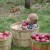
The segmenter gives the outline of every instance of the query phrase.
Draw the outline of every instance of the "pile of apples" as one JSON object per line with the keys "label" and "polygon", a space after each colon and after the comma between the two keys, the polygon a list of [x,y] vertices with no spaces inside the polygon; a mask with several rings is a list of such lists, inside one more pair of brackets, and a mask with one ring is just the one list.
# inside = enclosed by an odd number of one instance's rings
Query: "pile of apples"
{"label": "pile of apples", "polygon": [[22,20],[22,26],[27,26],[28,25],[26,20]]}
{"label": "pile of apples", "polygon": [[9,36],[9,32],[5,31],[4,32],[0,32],[0,39],[7,39]]}
{"label": "pile of apples", "polygon": [[32,34],[31,38],[36,41],[41,42],[49,42],[50,40],[50,34]]}

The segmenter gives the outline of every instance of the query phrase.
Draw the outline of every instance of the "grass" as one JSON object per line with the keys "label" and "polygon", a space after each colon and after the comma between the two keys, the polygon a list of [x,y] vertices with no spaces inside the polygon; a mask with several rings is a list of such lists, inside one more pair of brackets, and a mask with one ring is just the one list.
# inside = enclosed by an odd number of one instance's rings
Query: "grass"
{"label": "grass", "polygon": [[[11,24],[16,22],[16,21],[20,22],[22,19],[26,19],[28,14],[34,12],[32,13],[37,13],[39,17],[39,22],[38,20],[40,28],[40,32],[45,32],[50,33],[50,7],[46,8],[48,9],[32,9],[34,10],[30,9],[25,9],[20,16],[16,17],[17,18],[12,17],[6,18],[8,17],[0,17],[0,31],[1,31],[5,30],[10,31],[10,26]],[[10,50],[31,50],[31,48],[24,48],[20,47],[20,48],[13,45],[12,44],[12,49]],[[1,1],[2,1],[3,0],[1,0]]]}
{"label": "grass", "polygon": [[20,47],[12,46],[12,50],[31,50],[31,48],[26,48]]}
{"label": "grass", "polygon": [[0,3],[12,2],[15,4],[16,3],[18,5],[23,5],[25,1],[25,0],[20,1],[22,0],[0,0]]}
{"label": "grass", "polygon": [[[50,12],[49,8],[46,10],[41,10],[40,12],[40,10],[36,12],[38,14],[39,18],[40,31],[41,32],[45,32],[50,33],[50,16],[49,12]],[[0,31],[4,30],[8,30],[6,31],[10,30],[10,26],[11,24],[17,22],[15,21],[19,21],[19,23],[22,19],[26,19],[27,17],[27,16],[22,14],[22,15],[18,17],[15,19],[12,17],[9,18],[3,17],[0,18]],[[31,48],[21,48],[23,47],[18,48],[18,46],[16,49],[16,46],[12,46],[12,49],[10,50],[31,50]],[[31,12],[31,11],[26,10],[29,12],[24,12],[25,14]]]}

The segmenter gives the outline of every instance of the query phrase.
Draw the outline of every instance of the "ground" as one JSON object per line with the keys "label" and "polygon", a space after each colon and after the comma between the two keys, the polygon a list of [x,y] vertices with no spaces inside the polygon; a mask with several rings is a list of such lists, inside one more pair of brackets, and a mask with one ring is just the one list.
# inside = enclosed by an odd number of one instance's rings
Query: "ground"
{"label": "ground", "polygon": [[[14,13],[10,13],[10,10],[12,9],[10,9],[12,5],[9,5],[7,4],[2,7],[0,7],[0,11],[1,9],[0,14],[0,31],[1,31],[5,30],[10,31],[10,25],[16,22],[20,22],[22,19],[26,19],[28,14],[31,13],[37,13],[39,17],[38,24],[39,22],[40,30],[39,28],[40,32],[50,33],[50,6],[48,4],[44,5],[41,5],[37,4],[32,6],[31,9],[26,9],[22,6],[18,6],[20,7],[20,11]],[[31,48],[21,48],[23,47],[19,48],[17,47],[16,49],[16,46],[12,45],[12,49],[10,50],[31,50]]]}

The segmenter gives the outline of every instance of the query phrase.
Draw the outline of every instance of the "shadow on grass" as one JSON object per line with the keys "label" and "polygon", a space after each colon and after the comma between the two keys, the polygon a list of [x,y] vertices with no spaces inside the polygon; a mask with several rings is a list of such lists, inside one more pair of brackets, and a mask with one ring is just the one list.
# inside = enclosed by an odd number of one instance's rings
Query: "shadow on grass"
{"label": "shadow on grass", "polygon": [[12,49],[10,50],[31,50],[31,48],[27,47],[17,47],[12,44],[12,48],[11,46]]}

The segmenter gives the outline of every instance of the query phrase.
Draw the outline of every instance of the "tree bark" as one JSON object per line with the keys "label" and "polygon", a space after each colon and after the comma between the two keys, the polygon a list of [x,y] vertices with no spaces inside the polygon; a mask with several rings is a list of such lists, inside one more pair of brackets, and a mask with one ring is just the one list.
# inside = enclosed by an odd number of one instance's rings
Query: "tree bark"
{"label": "tree bark", "polygon": [[48,3],[50,3],[50,0],[47,0]]}
{"label": "tree bark", "polygon": [[47,0],[41,0],[41,3],[46,4]]}
{"label": "tree bark", "polygon": [[25,0],[25,8],[29,9],[31,7],[32,1],[33,0]]}

